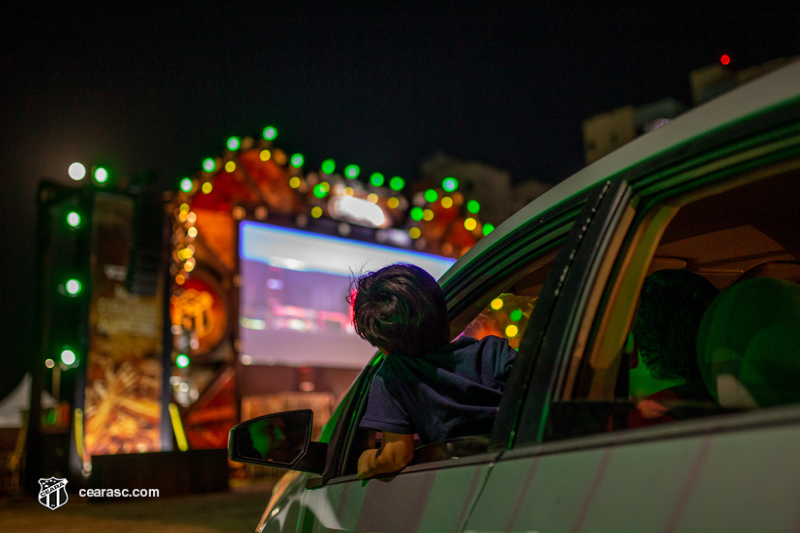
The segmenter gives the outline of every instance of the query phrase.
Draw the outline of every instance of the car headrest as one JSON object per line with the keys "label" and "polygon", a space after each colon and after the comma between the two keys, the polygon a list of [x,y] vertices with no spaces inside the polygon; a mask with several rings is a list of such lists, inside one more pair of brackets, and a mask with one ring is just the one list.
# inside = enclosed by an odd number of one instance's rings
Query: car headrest
{"label": "car headrest", "polygon": [[737,283],[750,279],[761,278],[773,278],[786,280],[796,283],[800,283],[800,262],[788,261],[772,261],[757,265],[748,270],[738,278]]}
{"label": "car headrest", "polygon": [[766,278],[747,280],[729,287],[714,300],[704,314],[699,331],[697,349],[698,361],[704,381],[710,392],[723,407],[764,407],[800,402],[800,285],[788,281]]}

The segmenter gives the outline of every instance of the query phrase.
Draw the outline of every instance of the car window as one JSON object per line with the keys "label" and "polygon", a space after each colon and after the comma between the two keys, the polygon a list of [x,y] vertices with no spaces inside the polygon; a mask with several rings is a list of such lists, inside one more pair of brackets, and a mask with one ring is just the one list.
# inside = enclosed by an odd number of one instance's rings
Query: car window
{"label": "car window", "polygon": [[[553,251],[536,264],[530,265],[520,273],[522,277],[509,286],[504,286],[500,291],[496,289],[483,297],[482,301],[488,301],[473,319],[467,312],[455,320],[457,334],[475,338],[479,340],[490,335],[506,338],[514,349],[519,349],[520,342],[539,296],[547,274],[557,253]],[[470,319],[462,329],[457,325],[465,322]]]}
{"label": "car window", "polygon": [[598,312],[584,318],[589,337],[585,348],[566,359],[544,432],[544,439],[555,440],[591,434],[638,429],[728,413],[800,403],[800,278],[800,161],[795,160],[748,172],[724,183],[712,184],[678,196],[647,201],[646,197],[639,198],[639,210],[605,288],[599,286]]}
{"label": "car window", "polygon": [[[527,258],[524,263],[508,265],[505,273],[497,276],[484,285],[484,291],[457,315],[451,318],[451,332],[454,339],[462,335],[480,339],[490,335],[506,338],[514,349],[518,349],[532,312],[538,300],[548,272],[558,254],[558,247],[552,247],[536,256]],[[431,443],[425,446],[417,439],[418,449],[413,464],[419,464],[447,459],[455,459],[487,451],[489,442],[488,435],[468,435],[442,443]],[[381,434],[358,428],[352,437],[343,471],[345,475],[356,473],[358,455],[368,447],[380,447]],[[365,390],[360,403],[352,420],[357,424],[364,412],[369,390]]]}

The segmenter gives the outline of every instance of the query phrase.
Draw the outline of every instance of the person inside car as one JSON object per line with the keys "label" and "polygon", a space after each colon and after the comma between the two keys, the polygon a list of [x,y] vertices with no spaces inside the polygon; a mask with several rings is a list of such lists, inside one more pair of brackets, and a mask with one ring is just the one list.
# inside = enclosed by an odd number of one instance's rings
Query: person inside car
{"label": "person inside car", "polygon": [[503,338],[488,336],[480,340],[461,336],[450,342],[450,330],[444,294],[434,278],[421,268],[407,264],[394,264],[359,277],[354,283],[356,291],[352,300],[355,331],[386,356],[372,381],[366,410],[360,423],[360,427],[382,432],[381,448],[365,450],[358,459],[358,477],[362,479],[403,469],[414,457],[414,434],[418,435],[423,445],[464,436],[489,434],[516,351]]}
{"label": "person inside car", "polygon": [[[719,292],[706,278],[686,270],[670,269],[657,271],[646,278],[640,296],[640,300],[633,330],[640,360],[652,379],[647,386],[651,387],[647,396],[639,401],[630,421],[631,427],[670,421],[682,416],[681,408],[685,406],[696,406],[715,402],[703,381],[698,363],[696,344],[701,321],[706,309]],[[632,379],[630,388],[645,390]],[[688,414],[692,409],[682,409]]]}

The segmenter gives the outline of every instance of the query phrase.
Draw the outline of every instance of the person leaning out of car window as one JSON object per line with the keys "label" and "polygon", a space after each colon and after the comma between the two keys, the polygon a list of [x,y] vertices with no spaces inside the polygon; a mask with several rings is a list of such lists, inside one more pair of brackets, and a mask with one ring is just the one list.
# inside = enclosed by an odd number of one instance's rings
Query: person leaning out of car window
{"label": "person leaning out of car window", "polygon": [[358,477],[362,479],[403,469],[414,457],[414,434],[418,435],[423,445],[465,436],[489,435],[516,351],[502,338],[489,336],[479,340],[462,336],[449,343],[450,328],[443,292],[432,276],[417,266],[397,263],[362,276],[355,281],[356,292],[352,302],[356,332],[386,356],[372,381],[365,413],[359,427],[382,432],[381,448],[364,450],[358,461]]}

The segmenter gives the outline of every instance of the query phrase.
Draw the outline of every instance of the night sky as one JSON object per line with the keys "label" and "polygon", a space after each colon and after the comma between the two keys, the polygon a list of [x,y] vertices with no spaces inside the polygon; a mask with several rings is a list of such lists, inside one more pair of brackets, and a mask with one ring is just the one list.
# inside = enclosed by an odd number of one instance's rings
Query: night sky
{"label": "night sky", "polygon": [[418,178],[420,162],[438,151],[465,160],[476,160],[510,172],[515,183],[531,179],[555,184],[583,167],[582,120],[627,104],[639,105],[670,96],[690,106],[689,72],[730,54],[734,70],[800,54],[800,8],[796,2],[750,2],[739,8],[728,2],[596,2],[589,6],[563,1],[544,8],[533,2],[296,2],[218,2],[212,7],[137,3],[137,7],[33,2],[2,6],[2,76],[0,106],[3,174],[0,180],[0,217],[4,245],[0,297],[2,313],[0,400],[18,382],[38,344],[33,339],[34,195],[41,177],[68,184],[66,169],[73,161],[107,164],[119,176],[153,170],[163,188],[172,188],[179,177],[196,172],[203,158],[220,154],[229,135],[257,135],[268,124],[279,128],[278,147],[305,154],[307,169],[332,156],[340,164],[357,163],[364,171]]}

